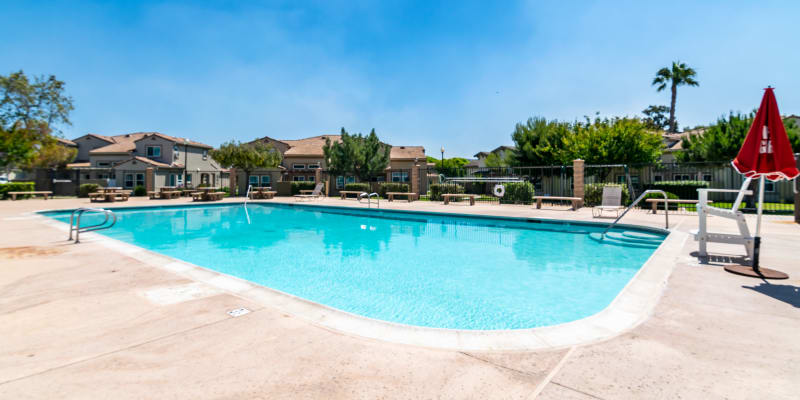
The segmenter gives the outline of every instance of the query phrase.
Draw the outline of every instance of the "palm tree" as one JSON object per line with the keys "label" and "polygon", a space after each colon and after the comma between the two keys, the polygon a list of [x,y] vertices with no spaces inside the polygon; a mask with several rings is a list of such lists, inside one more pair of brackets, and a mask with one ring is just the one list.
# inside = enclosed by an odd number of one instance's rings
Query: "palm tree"
{"label": "palm tree", "polygon": [[694,78],[697,72],[683,63],[677,62],[673,62],[671,68],[662,68],[657,72],[652,84],[653,86],[657,85],[657,91],[660,92],[666,88],[670,83],[671,91],[671,101],[669,123],[670,132],[675,133],[677,130],[677,124],[675,120],[675,111],[677,91],[677,87],[683,85],[696,86],[700,85]]}

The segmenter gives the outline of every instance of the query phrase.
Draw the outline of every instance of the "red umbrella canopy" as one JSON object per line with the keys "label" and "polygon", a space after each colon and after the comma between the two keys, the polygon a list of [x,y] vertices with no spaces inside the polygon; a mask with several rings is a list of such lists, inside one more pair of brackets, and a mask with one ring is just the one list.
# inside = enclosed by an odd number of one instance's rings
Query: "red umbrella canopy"
{"label": "red umbrella canopy", "polygon": [[776,99],[772,88],[766,88],[761,104],[740,151],[732,163],[738,172],[749,178],[763,176],[772,181],[783,179],[791,180],[800,175],[792,151],[791,145],[787,136],[778,108]]}

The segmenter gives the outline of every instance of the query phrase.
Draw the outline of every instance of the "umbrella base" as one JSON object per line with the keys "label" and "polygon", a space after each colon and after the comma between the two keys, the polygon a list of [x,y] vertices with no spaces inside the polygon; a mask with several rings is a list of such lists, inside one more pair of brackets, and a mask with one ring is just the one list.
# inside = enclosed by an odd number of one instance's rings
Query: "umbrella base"
{"label": "umbrella base", "polygon": [[726,271],[734,274],[757,278],[764,279],[788,279],[788,275],[782,272],[766,268],[759,268],[757,273],[752,267],[732,264],[724,267]]}

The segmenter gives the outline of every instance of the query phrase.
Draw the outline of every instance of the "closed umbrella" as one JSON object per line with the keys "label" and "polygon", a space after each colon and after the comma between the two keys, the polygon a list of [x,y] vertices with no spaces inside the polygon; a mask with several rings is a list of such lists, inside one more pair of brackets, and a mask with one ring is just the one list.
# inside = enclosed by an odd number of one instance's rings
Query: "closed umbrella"
{"label": "closed umbrella", "polygon": [[759,260],[761,239],[760,234],[764,195],[765,178],[771,181],[788,180],[795,179],[800,173],[797,168],[795,158],[779,112],[773,88],[767,87],[754,120],[742,146],[737,156],[732,163],[738,172],[749,178],[759,178],[759,201],[757,211],[757,221],[752,266],[730,265],[724,268],[730,272],[755,277],[773,279],[785,279],[789,276],[782,272],[760,267]]}

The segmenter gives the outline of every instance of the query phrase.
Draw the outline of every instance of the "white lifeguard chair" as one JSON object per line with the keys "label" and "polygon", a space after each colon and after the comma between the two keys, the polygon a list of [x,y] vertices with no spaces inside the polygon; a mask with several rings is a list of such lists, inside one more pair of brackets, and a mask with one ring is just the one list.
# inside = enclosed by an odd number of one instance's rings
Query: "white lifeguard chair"
{"label": "white lifeguard chair", "polygon": [[[748,256],[752,261],[754,254],[754,247],[755,239],[750,233],[743,213],[739,211],[739,207],[745,195],[752,195],[752,191],[747,189],[751,182],[751,178],[746,178],[739,190],[727,189],[698,189],[699,195],[697,210],[699,218],[699,229],[691,232],[694,234],[695,240],[699,242],[699,257],[708,257],[707,246],[708,242],[713,242],[744,245]],[[707,225],[707,215],[712,215],[734,220],[736,221],[740,232],[738,235],[734,234],[709,232]],[[719,193],[738,193],[731,209],[724,209],[711,206],[708,203],[708,192]]]}

